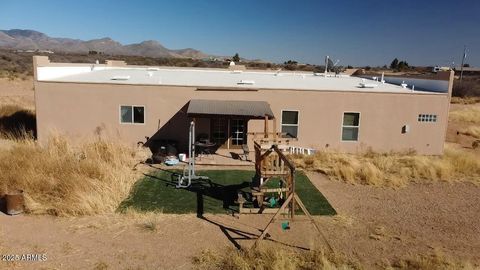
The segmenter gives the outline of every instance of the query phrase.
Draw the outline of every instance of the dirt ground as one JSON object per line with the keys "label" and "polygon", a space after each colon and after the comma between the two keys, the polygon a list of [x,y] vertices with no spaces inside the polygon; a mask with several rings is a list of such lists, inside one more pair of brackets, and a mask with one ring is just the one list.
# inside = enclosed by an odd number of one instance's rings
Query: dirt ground
{"label": "dirt ground", "polygon": [[[192,267],[192,257],[205,249],[221,250],[228,246],[235,247],[250,247],[268,220],[270,216],[246,215],[236,217],[225,215],[206,215],[203,219],[193,215],[171,215],[159,214],[155,216],[155,230],[150,229],[151,218],[147,220],[118,214],[89,217],[69,218],[58,218],[47,216],[8,216],[0,214],[0,254],[46,254],[47,260],[43,262],[0,262],[11,269],[67,269],[188,269]],[[456,259],[480,265],[480,187],[467,183],[450,184],[443,182],[428,184],[413,184],[398,190],[348,184],[329,180],[319,174],[308,174],[312,181],[327,198],[337,212],[337,216],[321,216],[316,219],[331,246],[338,252],[368,268],[381,268],[400,259],[415,258],[418,254],[427,255],[437,253],[444,254]],[[271,238],[277,242],[304,248],[325,247],[321,238],[303,217],[298,222],[292,223],[290,232],[282,232],[279,224],[275,224],[271,232]]]}
{"label": "dirt ground", "polygon": [[[0,255],[46,254],[46,262],[23,261],[7,262],[0,260],[0,269],[192,269],[192,257],[199,254],[204,249],[222,250],[226,247],[250,247],[269,219],[269,215],[251,216],[206,215],[202,219],[194,215],[170,215],[160,214],[143,217],[115,214],[88,217],[66,218],[27,215],[9,216],[0,213]],[[315,185],[325,196],[339,215],[315,217],[334,250],[361,264],[367,269],[383,268],[396,260],[437,253],[442,253],[457,260],[468,261],[480,267],[480,188],[470,183],[451,183],[439,182],[426,184],[414,183],[398,190],[349,184],[328,180],[324,175],[311,173],[309,177]],[[282,232],[279,223],[275,225],[270,233],[273,240],[299,247],[311,248],[325,244],[309,223],[300,221],[293,223],[290,231]],[[31,81],[11,81],[0,79],[0,105],[13,104],[33,108],[34,100]],[[460,123],[450,123],[446,140],[457,147],[471,150],[471,139],[463,135],[456,135],[456,131],[464,126]],[[450,109],[455,110],[470,106],[480,105],[454,105]]]}

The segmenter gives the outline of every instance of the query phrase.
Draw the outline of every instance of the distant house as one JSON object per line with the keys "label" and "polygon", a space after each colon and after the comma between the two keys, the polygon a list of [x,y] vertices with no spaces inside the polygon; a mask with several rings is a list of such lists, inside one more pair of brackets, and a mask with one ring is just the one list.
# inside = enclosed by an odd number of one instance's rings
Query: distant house
{"label": "distant house", "polygon": [[341,76],[294,72],[251,71],[245,70],[131,66],[122,61],[109,61],[105,64],[87,64],[53,63],[46,56],[34,56],[34,63],[38,140],[44,143],[53,132],[61,132],[76,140],[93,136],[111,136],[133,144],[148,137],[150,143],[169,140],[176,141],[180,150],[187,148],[189,122],[195,119],[198,135],[208,139],[219,147],[229,149],[241,148],[244,143],[251,146],[254,134],[263,132],[266,119],[281,132],[281,136],[297,138],[293,145],[318,149],[332,149],[345,152],[354,152],[370,148],[376,151],[391,151],[414,150],[422,154],[442,154],[446,133],[449,103],[451,95],[453,72],[437,72],[437,81],[445,81],[443,89],[432,92],[425,88],[421,91],[403,86],[345,75]]}
{"label": "distant house", "polygon": [[39,53],[54,54],[54,52],[50,50],[40,50],[38,49],[34,50],[30,49],[28,50],[16,50],[13,52],[20,53]]}

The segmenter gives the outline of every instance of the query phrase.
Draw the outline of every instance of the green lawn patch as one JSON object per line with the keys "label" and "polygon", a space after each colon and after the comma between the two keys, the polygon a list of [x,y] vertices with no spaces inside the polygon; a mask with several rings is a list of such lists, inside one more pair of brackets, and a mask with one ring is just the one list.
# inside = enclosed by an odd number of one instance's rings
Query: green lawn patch
{"label": "green lawn patch", "polygon": [[[175,189],[176,179],[178,171],[174,171],[156,170],[146,175],[135,184],[129,197],[121,203],[119,210],[123,210],[127,208],[133,208],[142,211],[160,211],[164,213],[174,213],[178,214],[193,213],[225,213],[238,212],[238,206],[234,203],[237,197],[239,191],[250,192],[250,184],[255,174],[255,171],[233,170],[218,170],[200,171],[196,173],[199,175],[209,176],[209,180],[196,181],[189,189]],[[299,171],[296,175],[296,186],[297,192],[311,214],[316,215],[332,215],[337,214],[326,199],[313,185],[305,174]]]}

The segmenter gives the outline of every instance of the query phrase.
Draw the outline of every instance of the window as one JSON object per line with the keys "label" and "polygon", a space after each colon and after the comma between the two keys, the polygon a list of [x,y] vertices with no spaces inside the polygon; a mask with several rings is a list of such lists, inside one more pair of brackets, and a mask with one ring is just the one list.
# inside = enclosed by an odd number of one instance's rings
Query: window
{"label": "window", "polygon": [[342,141],[356,141],[358,140],[359,128],[359,123],[360,113],[349,112],[345,112],[343,116],[342,133]]}
{"label": "window", "polygon": [[297,138],[298,134],[298,116],[299,112],[297,111],[282,111],[281,133],[286,133],[287,138],[288,137]]}
{"label": "window", "polygon": [[121,106],[120,109],[120,119],[121,123],[132,123],[143,124],[144,122],[145,107],[143,106]]}
{"label": "window", "polygon": [[437,115],[433,114],[419,114],[418,117],[418,122],[436,122],[437,120]]}

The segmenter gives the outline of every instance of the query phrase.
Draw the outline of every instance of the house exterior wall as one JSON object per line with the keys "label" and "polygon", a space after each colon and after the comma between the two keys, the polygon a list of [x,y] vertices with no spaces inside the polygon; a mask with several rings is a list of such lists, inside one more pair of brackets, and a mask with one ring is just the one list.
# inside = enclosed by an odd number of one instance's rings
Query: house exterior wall
{"label": "house exterior wall", "polygon": [[[347,152],[363,151],[369,147],[376,151],[401,151],[413,149],[421,154],[442,155],[448,119],[448,111],[451,89],[451,83],[449,93],[441,94],[358,92],[336,91],[320,91],[278,90],[270,89],[254,91],[228,90],[198,90],[194,87],[165,86],[157,85],[131,85],[107,84],[51,82],[35,81],[38,141],[45,143],[52,132],[59,132],[75,139],[87,138],[96,135],[114,137],[133,144],[139,141],[145,141],[145,136],[152,136],[160,129],[164,130],[164,136],[184,142],[188,135],[188,127],[189,119],[186,115],[187,104],[190,99],[237,100],[268,101],[275,116],[277,129],[281,130],[281,110],[299,110],[298,140],[291,144],[319,149],[327,148]],[[359,139],[355,142],[345,142],[341,141],[343,112],[360,112]],[[145,124],[120,124],[120,105],[145,105]],[[263,120],[249,120],[248,132],[263,132]],[[437,122],[417,122],[418,114],[437,114]],[[402,133],[402,128],[405,124],[411,128],[408,133]],[[208,129],[210,124],[206,121],[202,121],[202,128]],[[248,142],[252,145],[252,139],[249,135]]]}

